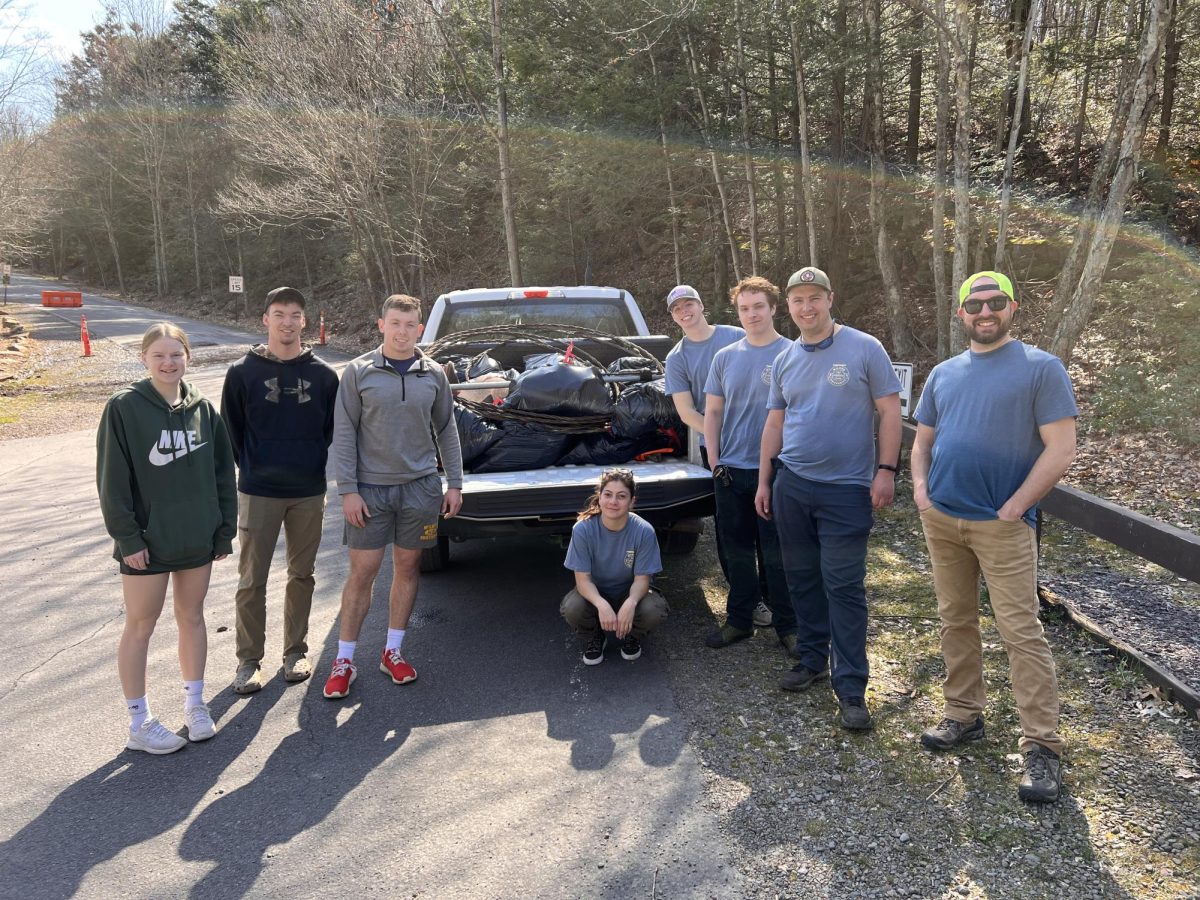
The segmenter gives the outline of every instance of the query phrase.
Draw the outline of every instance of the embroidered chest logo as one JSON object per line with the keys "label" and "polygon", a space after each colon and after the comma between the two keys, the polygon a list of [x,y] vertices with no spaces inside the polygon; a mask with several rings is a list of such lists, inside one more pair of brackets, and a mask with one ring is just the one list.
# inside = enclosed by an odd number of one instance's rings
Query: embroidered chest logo
{"label": "embroidered chest logo", "polygon": [[847,366],[841,363],[837,363],[832,366],[829,371],[826,379],[829,384],[836,387],[840,387],[849,383],[850,379],[850,374]]}
{"label": "embroidered chest logo", "polygon": [[311,386],[311,382],[301,378],[297,387],[287,387],[280,390],[278,377],[266,379],[264,383],[268,390],[265,400],[269,402],[279,403],[281,394],[297,395],[297,402],[301,404],[309,402],[312,398],[308,391]]}
{"label": "embroidered chest logo", "polygon": [[156,444],[150,448],[148,457],[151,464],[157,466],[164,466],[205,446],[208,442],[198,442],[198,436],[195,431],[171,430],[163,430]]}
{"label": "embroidered chest logo", "polygon": [[761,374],[761,382],[768,385],[771,383],[771,377],[773,368],[773,364],[767,364],[764,368]]}
{"label": "embroidered chest logo", "polygon": [[636,549],[630,549],[625,552],[624,561],[625,568],[633,568],[636,556]]}

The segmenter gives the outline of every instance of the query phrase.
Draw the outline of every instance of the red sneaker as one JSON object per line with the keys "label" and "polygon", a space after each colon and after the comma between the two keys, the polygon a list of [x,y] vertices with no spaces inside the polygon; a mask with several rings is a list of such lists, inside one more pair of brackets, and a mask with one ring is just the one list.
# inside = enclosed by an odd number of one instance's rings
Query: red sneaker
{"label": "red sneaker", "polygon": [[356,678],[356,668],[349,659],[339,658],[334,661],[331,673],[324,687],[323,692],[324,697],[328,699],[337,699],[347,697],[350,687]]}
{"label": "red sneaker", "polygon": [[391,677],[392,681],[397,684],[404,684],[415,680],[417,676],[415,669],[405,660],[399,649],[393,649],[383,651],[380,666],[380,670]]}

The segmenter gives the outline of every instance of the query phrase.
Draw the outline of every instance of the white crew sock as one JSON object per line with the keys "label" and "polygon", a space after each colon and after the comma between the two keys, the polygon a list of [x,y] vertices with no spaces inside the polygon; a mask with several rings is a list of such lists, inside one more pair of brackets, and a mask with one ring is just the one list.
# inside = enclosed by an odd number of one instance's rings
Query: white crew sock
{"label": "white crew sock", "polygon": [[190,681],[186,679],[183,683],[183,688],[185,695],[185,702],[184,707],[185,711],[198,706],[203,705],[203,695],[204,679]]}
{"label": "white crew sock", "polygon": [[126,699],[127,708],[131,719],[130,727],[131,731],[137,731],[151,716],[147,696],[134,699]]}
{"label": "white crew sock", "polygon": [[385,652],[395,649],[400,649],[406,632],[406,629],[397,629],[389,628],[387,634],[385,648]]}
{"label": "white crew sock", "polygon": [[337,659],[345,659],[352,662],[356,647],[357,641],[346,641],[338,640],[338,646]]}

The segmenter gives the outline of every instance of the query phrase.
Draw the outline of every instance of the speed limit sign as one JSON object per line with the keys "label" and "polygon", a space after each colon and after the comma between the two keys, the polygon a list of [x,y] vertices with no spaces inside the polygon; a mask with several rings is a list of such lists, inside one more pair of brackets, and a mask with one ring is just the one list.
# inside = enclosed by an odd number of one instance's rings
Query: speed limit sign
{"label": "speed limit sign", "polygon": [[230,275],[229,278],[229,293],[243,293],[243,277]]}

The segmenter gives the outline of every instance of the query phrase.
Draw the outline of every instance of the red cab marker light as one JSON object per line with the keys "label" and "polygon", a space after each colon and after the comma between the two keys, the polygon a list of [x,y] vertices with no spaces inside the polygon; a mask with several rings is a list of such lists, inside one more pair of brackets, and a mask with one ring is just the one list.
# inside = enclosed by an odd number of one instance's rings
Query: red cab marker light
{"label": "red cab marker light", "polygon": [[549,295],[549,290],[545,289],[539,290],[527,290],[523,291],[523,296],[527,298],[547,298]]}

